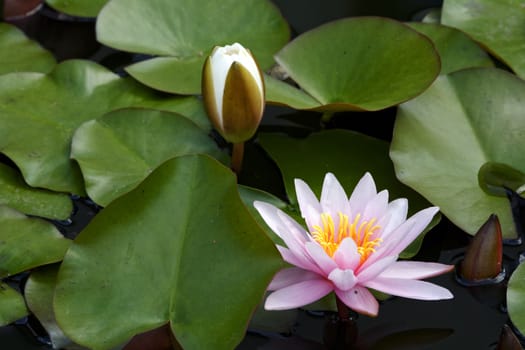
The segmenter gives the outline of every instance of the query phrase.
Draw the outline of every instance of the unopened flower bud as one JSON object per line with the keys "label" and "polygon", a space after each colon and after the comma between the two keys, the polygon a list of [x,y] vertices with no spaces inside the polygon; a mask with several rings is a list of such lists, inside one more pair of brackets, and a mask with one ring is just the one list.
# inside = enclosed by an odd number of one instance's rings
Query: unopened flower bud
{"label": "unopened flower bud", "polygon": [[244,142],[252,137],[255,133],[262,117],[265,103],[264,83],[262,74],[250,51],[246,49],[239,43],[222,47],[215,47],[205,62],[202,77],[202,93],[207,114],[216,130],[228,141],[234,143]]}
{"label": "unopened flower bud", "polygon": [[508,325],[504,325],[500,334],[500,336],[498,344],[496,350],[521,350],[522,348],[520,343],[518,339],[512,330]]}
{"label": "unopened flower bud", "polygon": [[497,278],[502,273],[502,238],[501,227],[497,216],[493,214],[489,218],[481,227],[472,240],[465,253],[464,259],[461,263],[459,274],[467,282],[478,282]]}

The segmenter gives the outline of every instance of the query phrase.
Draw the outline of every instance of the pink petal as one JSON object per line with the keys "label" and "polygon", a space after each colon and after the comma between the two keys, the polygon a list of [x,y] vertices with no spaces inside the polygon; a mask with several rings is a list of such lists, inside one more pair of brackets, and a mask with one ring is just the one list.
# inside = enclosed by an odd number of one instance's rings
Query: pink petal
{"label": "pink petal", "polygon": [[307,240],[307,235],[303,228],[295,223],[295,225],[290,223],[290,221],[295,222],[279,209],[272,205],[264,202],[255,201],[253,205],[258,211],[261,216],[268,225],[285,243],[291,250],[299,252],[304,251],[304,244]]}
{"label": "pink petal", "polygon": [[379,306],[378,302],[372,294],[367,289],[359,285],[354,288],[348,291],[343,291],[336,289],[335,292],[341,301],[350,308],[359,313],[371,316],[376,316],[378,312]]}
{"label": "pink petal", "polygon": [[286,268],[277,272],[267,289],[271,291],[281,289],[288,286],[304,281],[308,280],[319,279],[320,276],[310,271],[295,267],[289,267],[291,268]]}
{"label": "pink petal", "polygon": [[348,201],[348,197],[344,189],[332,173],[326,173],[323,184],[321,198],[320,202],[323,212],[330,214],[335,221],[338,216],[339,211],[340,212],[347,215],[350,215],[350,207]]}
{"label": "pink petal", "polygon": [[408,210],[408,200],[405,198],[399,198],[389,203],[386,211],[384,215],[379,219],[378,224],[381,228],[381,237],[384,239],[395,229],[404,222],[406,221],[407,214]]}
{"label": "pink petal", "polygon": [[344,238],[340,244],[333,257],[339,268],[344,269],[350,269],[355,270],[358,265],[359,265],[361,257],[357,250],[357,246],[352,238]]}
{"label": "pink petal", "polygon": [[292,252],[290,249],[277,245],[277,248],[283,258],[283,260],[291,264],[300,268],[314,272],[318,274],[323,275],[324,273],[310,257],[300,252]]}
{"label": "pink petal", "polygon": [[309,233],[305,231],[303,227],[300,225],[293,219],[284,212],[279,210],[277,214],[282,223],[287,230],[286,232],[290,234],[295,240],[297,244],[302,245],[306,242],[312,239]]}
{"label": "pink petal", "polygon": [[455,267],[452,265],[447,265],[438,263],[411,261],[397,261],[386,268],[380,275],[380,277],[388,278],[411,279],[422,279],[431,277],[451,271]]}
{"label": "pink petal", "polygon": [[372,199],[377,193],[376,187],[373,179],[370,173],[367,172],[360,180],[356,186],[349,200],[350,210],[355,214],[363,211],[368,201]]}
{"label": "pink petal", "polygon": [[372,264],[368,265],[363,264],[361,268],[357,272],[358,279],[361,284],[365,282],[374,278],[380,274],[397,260],[397,256],[389,256],[379,259]]}
{"label": "pink petal", "polygon": [[362,215],[362,219],[368,221],[375,218],[377,220],[385,215],[388,208],[388,190],[383,190],[373,197],[366,205],[363,211]]}
{"label": "pink petal", "polygon": [[363,284],[367,287],[372,288],[382,292],[394,295],[413,299],[426,300],[433,300],[450,299],[454,297],[447,289],[428,282],[418,280],[391,278],[376,277],[375,279],[368,281]]}
{"label": "pink petal", "polygon": [[[282,221],[281,217],[279,216],[279,212],[283,212],[281,210],[274,206],[268,203],[259,201],[254,201],[253,205],[259,213],[265,222],[280,238],[284,240],[283,236],[289,235],[289,231]],[[301,240],[306,241],[306,237]]]}
{"label": "pink petal", "polygon": [[413,240],[417,238],[428,225],[435,214],[439,211],[439,207],[429,207],[418,212],[412,216],[389,235],[387,239],[384,240],[383,245],[385,245],[382,250],[381,255],[397,255],[405,249]]}
{"label": "pink petal", "polygon": [[296,194],[299,207],[302,216],[305,220],[307,224],[310,231],[313,231],[313,226],[321,224],[320,214],[322,213],[322,208],[317,198],[308,185],[303,181],[299,179],[294,180]]}
{"label": "pink petal", "polygon": [[325,276],[328,276],[333,269],[337,268],[337,264],[335,262],[324,250],[318,243],[314,242],[306,242],[305,245],[306,250],[311,258],[322,271]]}
{"label": "pink petal", "polygon": [[343,291],[347,291],[353,288],[357,284],[357,279],[352,270],[344,270],[336,268],[328,275],[328,279],[333,282],[335,288]]}
{"label": "pink petal", "polygon": [[311,280],[300,282],[278,290],[270,294],[267,298],[264,306],[266,310],[281,310],[292,309],[304,306],[316,301],[323,297],[333,290],[333,287],[332,283],[323,279],[319,279],[317,280]]}

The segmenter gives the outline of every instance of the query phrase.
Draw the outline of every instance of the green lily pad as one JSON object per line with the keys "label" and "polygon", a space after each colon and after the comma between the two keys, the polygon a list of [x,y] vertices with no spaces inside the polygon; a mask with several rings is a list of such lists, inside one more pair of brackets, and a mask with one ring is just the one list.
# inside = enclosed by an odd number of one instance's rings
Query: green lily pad
{"label": "green lily pad", "polygon": [[12,72],[18,72],[22,71],[47,73],[52,70],[56,63],[52,54],[43,48],[37,43],[27,38],[24,33],[14,26],[9,24],[0,22],[0,74]]}
{"label": "green lily pad", "polygon": [[179,96],[177,97],[162,97],[144,100],[137,103],[134,107],[139,107],[159,110],[177,113],[185,117],[190,120],[198,126],[204,131],[208,133],[213,129],[201,99],[195,96]]}
{"label": "green lily pad", "polygon": [[493,63],[489,56],[481,47],[465,34],[459,30],[438,24],[420,23],[408,23],[409,26],[427,36],[433,41],[439,53],[441,60],[441,74],[444,75],[459,70],[472,67],[492,67]]}
{"label": "green lily pad", "polygon": [[0,277],[4,277],[22,272],[35,267],[61,261],[71,242],[71,241],[63,237],[53,225],[49,222],[34,218],[29,218],[15,210],[4,206],[0,206],[0,227],[2,227],[0,234]]}
{"label": "green lily pad", "polygon": [[143,109],[122,109],[107,114],[96,120],[89,121],[81,125],[74,134],[71,149],[71,155],[80,165],[86,186],[86,190],[90,198],[100,205],[107,206],[110,202],[133,189],[158,166],[169,158],[189,154],[205,153],[221,159],[226,158],[225,154],[220,151],[214,141],[196,125],[186,118],[174,113]]}
{"label": "green lily pad", "polygon": [[205,57],[200,56],[187,58],[188,57],[155,57],[126,67],[125,69],[132,77],[146,85],[161,91],[182,94],[196,94],[201,92],[201,75]]}
{"label": "green lily pad", "polygon": [[488,162],[501,163],[525,173],[525,153],[523,147],[523,136],[525,132],[525,120],[523,116],[523,105],[525,101],[525,82],[511,74],[495,68],[473,68],[440,77],[430,89],[416,99],[403,104],[399,108],[390,153],[399,179],[423,195],[431,202],[440,207],[442,212],[454,223],[469,234],[474,234],[490,214],[496,213],[500,221],[504,238],[516,238],[516,231],[507,198],[488,195],[478,184],[478,174],[482,166]]}
{"label": "green lily pad", "polygon": [[507,289],[507,305],[509,312],[509,316],[513,324],[518,328],[520,332],[524,333],[525,331],[525,264],[521,263],[514,271],[510,277]]}
{"label": "green lily pad", "polygon": [[74,16],[87,17],[96,17],[99,12],[102,8],[109,0],[46,0],[46,3],[58,11],[70,15]]}
{"label": "green lily pad", "polygon": [[78,165],[70,159],[70,143],[76,128],[86,121],[95,119],[112,110],[121,108],[146,105],[152,108],[157,102],[163,109],[176,108],[178,98],[159,97],[150,90],[129,79],[121,78],[101,66],[89,61],[77,60],[69,60],[60,64],[48,75],[37,73],[11,73],[0,76],[0,150],[13,160],[21,170],[25,180],[30,186],[46,188],[56,191],[84,194],[84,184]]}
{"label": "green lily pad", "polygon": [[73,210],[73,205],[68,195],[30,187],[24,182],[20,174],[12,168],[4,164],[0,163],[0,205],[6,205],[29,215],[45,217],[52,219],[64,220],[68,218]]}
{"label": "green lily pad", "polygon": [[251,314],[263,296],[266,287],[275,272],[282,266],[282,262],[272,242],[257,225],[239,198],[235,177],[229,169],[207,156],[185,156],[169,160],[158,168],[135,189],[114,201],[94,218],[69,249],[60,268],[55,295],[55,312],[59,324],[66,334],[79,344],[98,349],[108,349],[130,338],[135,334],[156,328],[168,322],[181,346],[188,349],[232,349],[242,338]]}
{"label": "green lily pad", "polygon": [[505,197],[507,197],[507,189],[517,192],[521,194],[524,190],[525,184],[525,174],[505,164],[492,162],[487,162],[481,166],[478,175],[478,179],[479,185],[487,194]]}
{"label": "green lily pad", "polygon": [[506,299],[507,299],[508,314],[513,324],[517,327],[520,332],[525,333],[525,264],[521,263],[516,269],[511,276],[508,283]]}
{"label": "green lily pad", "polygon": [[521,1],[513,0],[445,0],[443,4],[441,19],[442,24],[460,29],[479,42],[497,57],[509,65],[521,78],[525,77],[525,33],[523,29],[525,25],[525,9]]}
{"label": "green lily pad", "polygon": [[39,269],[32,272],[25,285],[24,292],[26,302],[28,307],[36,317],[49,335],[53,349],[81,349],[81,347],[73,343],[62,331],[56,322],[53,309],[53,301],[57,275],[58,271],[58,266],[48,266]]}
{"label": "green lily pad", "polygon": [[287,83],[268,75],[264,75],[265,86],[266,90],[266,102],[278,105],[282,105],[291,107],[295,109],[313,109],[318,108],[322,105],[312,97],[301,90],[294,87]]}
{"label": "green lily pad", "polygon": [[191,94],[200,93],[201,70],[205,59],[214,46],[238,42],[251,50],[262,68],[268,68],[274,63],[273,56],[289,39],[289,28],[276,6],[266,0],[246,0],[242,1],[230,0],[213,1],[203,0],[153,0],[145,2],[140,0],[112,0],[101,11],[97,21],[97,38],[102,43],[121,50],[161,56],[132,65],[126,69],[131,75],[144,84],[160,90],[176,93]]}
{"label": "green lily pad", "polygon": [[333,110],[378,110],[401,103],[419,94],[428,87],[439,73],[440,68],[439,57],[431,41],[425,36],[399,22],[384,18],[365,17],[344,19],[331,22],[303,34],[298,37],[276,54],[275,59],[299,86],[324,105],[324,109]]}
{"label": "green lily pad", "polygon": [[[407,198],[409,202],[409,212],[413,213],[430,205],[427,201],[414,191],[401,183],[396,178],[392,164],[388,157],[388,143],[356,132],[343,130],[329,130],[312,134],[308,137],[303,139],[296,139],[282,135],[267,133],[259,133],[260,143],[279,166],[282,173],[286,190],[291,203],[298,208],[295,192],[294,179],[299,178],[305,181],[319,198],[325,174],[330,171],[336,176],[349,196],[359,180],[367,171],[371,173],[376,183],[378,189],[388,189],[390,196],[390,200],[401,197]],[[416,254],[419,248],[424,235],[420,235],[420,237],[402,253],[402,257],[407,258]],[[437,216],[429,227],[433,227],[439,220]]]}
{"label": "green lily pad", "polygon": [[27,315],[28,311],[25,304],[24,297],[17,291],[8,285],[4,283],[0,283],[0,326],[5,326]]}

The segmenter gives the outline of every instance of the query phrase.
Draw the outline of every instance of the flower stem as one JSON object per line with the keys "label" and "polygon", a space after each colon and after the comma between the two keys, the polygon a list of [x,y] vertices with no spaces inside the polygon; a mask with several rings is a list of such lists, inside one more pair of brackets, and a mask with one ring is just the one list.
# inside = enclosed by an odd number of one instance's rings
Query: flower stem
{"label": "flower stem", "polygon": [[341,321],[345,322],[353,320],[349,307],[340,300],[338,296],[335,296],[338,313],[340,320]]}
{"label": "flower stem", "polygon": [[231,168],[239,177],[242,167],[243,158],[244,152],[244,142],[239,142],[241,143],[235,143],[233,144],[232,155],[231,164]]}

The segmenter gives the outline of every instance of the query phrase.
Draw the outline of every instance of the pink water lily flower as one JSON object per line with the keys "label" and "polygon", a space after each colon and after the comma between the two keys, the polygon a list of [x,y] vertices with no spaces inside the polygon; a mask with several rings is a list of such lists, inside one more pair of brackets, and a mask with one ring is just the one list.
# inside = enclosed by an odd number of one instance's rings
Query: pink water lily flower
{"label": "pink water lily flower", "polygon": [[372,177],[368,172],[362,177],[349,198],[333,174],[329,173],[325,175],[320,202],[306,183],[299,179],[295,180],[296,193],[301,213],[306,222],[308,231],[279,209],[267,203],[257,201],[253,204],[267,224],[284,242],[287,247],[276,245],[284,260],[293,266],[282,270],[275,275],[268,289],[272,291],[265,303],[266,310],[280,310],[301,307],[318,300],[333,291],[341,301],[356,312],[373,316],[378,314],[378,303],[368,288],[403,297],[424,300],[450,299],[454,296],[445,288],[420,280],[450,271],[454,266],[437,263],[410,261],[397,261],[399,255],[425,228],[440,208],[432,207],[422,210],[407,219],[408,202],[404,197],[388,203],[388,191],[384,190],[378,193]]}

